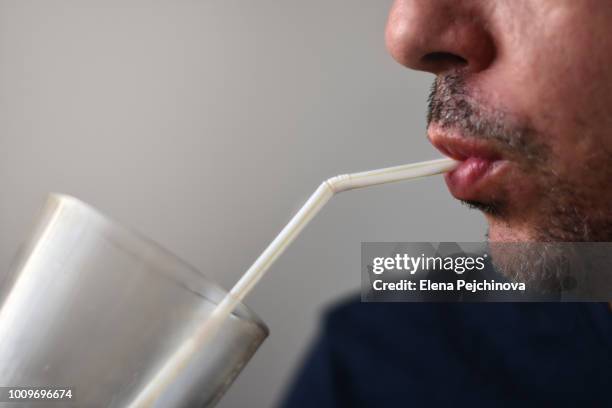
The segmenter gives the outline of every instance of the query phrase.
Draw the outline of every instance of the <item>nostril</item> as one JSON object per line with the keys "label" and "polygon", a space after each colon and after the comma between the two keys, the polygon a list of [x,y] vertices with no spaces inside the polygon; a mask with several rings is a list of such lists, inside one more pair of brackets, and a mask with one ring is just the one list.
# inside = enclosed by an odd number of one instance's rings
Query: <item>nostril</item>
{"label": "nostril", "polygon": [[446,62],[463,65],[467,64],[467,60],[455,54],[450,53],[446,52],[435,52],[427,54],[422,58],[426,61],[434,63]]}
{"label": "nostril", "polygon": [[468,61],[464,58],[455,54],[447,52],[433,52],[427,54],[422,57],[422,63],[427,66],[428,69],[434,71],[441,71],[446,70],[452,68],[461,68],[468,65]]}

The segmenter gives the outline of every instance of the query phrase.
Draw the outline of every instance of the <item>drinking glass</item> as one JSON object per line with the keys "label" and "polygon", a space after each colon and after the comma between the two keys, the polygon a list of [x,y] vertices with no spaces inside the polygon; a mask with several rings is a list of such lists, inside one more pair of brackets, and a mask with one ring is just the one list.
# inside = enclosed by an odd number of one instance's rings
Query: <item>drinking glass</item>
{"label": "drinking glass", "polygon": [[[155,243],[105,217],[93,208],[73,197],[51,194],[30,237],[22,247],[0,285],[0,384],[3,403],[8,401],[7,389],[70,389],[72,397],[62,399],[60,406],[89,407],[127,407],[184,341],[205,322],[227,292],[195,269]],[[216,336],[203,347],[162,393],[153,407],[213,407],[270,332],[261,319],[242,303],[223,323]],[[32,406],[34,400],[16,399],[5,406]]]}

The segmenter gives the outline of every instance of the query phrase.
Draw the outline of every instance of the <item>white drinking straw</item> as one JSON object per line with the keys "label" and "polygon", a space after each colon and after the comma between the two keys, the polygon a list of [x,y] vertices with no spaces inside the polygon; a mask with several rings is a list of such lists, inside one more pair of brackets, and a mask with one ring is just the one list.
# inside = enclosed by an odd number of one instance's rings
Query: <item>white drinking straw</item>
{"label": "white drinking straw", "polygon": [[223,322],[251,290],[273,263],[311,220],[335,194],[343,191],[399,181],[429,176],[447,172],[457,167],[458,161],[445,158],[405,165],[337,176],[323,182],[271,243],[267,247],[213,311],[204,323],[181,346],[166,362],[144,389],[139,393],[130,405],[131,408],[151,407],[166,388],[179,374],[193,357],[214,335]]}

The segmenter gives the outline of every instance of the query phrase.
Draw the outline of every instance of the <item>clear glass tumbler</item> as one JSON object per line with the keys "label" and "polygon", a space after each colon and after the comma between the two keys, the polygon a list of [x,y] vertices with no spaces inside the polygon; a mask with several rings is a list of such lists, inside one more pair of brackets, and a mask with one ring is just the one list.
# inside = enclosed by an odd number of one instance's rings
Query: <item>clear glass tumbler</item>
{"label": "clear glass tumbler", "polygon": [[[189,335],[206,320],[226,292],[192,267],[151,241],[113,222],[88,205],[70,196],[51,195],[31,236],[21,249],[0,286],[0,387],[62,389],[71,389],[73,398],[63,400],[60,406],[91,407],[123,407],[128,405]],[[268,327],[251,311],[241,303],[222,326],[216,337],[205,345],[163,393],[153,407],[213,407],[268,334]],[[10,407],[31,406],[31,401],[10,402]]]}

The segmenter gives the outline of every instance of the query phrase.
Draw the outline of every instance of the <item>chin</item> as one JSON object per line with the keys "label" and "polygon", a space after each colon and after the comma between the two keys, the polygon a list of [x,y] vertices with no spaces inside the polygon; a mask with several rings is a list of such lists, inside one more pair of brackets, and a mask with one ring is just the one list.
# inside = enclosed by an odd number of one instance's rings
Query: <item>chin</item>
{"label": "chin", "polygon": [[537,241],[536,234],[529,226],[519,222],[514,223],[510,221],[503,220],[493,216],[487,216],[488,224],[488,230],[487,237],[489,242],[533,242]]}

